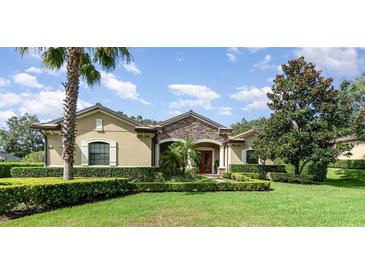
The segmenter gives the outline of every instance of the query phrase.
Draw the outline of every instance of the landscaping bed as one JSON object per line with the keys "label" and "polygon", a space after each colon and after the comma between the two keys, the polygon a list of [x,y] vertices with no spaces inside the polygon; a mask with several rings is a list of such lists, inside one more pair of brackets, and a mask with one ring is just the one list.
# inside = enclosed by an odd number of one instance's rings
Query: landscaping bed
{"label": "landscaping bed", "polygon": [[[153,167],[74,167],[73,171],[75,177],[92,177],[115,178],[121,177],[123,178],[127,178],[132,181],[154,181],[157,174],[158,169]],[[21,178],[36,177],[62,177],[63,171],[63,167],[15,167],[11,169],[11,176],[16,178],[23,177]]]}
{"label": "landscaping bed", "polygon": [[78,178],[69,181],[65,181],[58,177],[48,178],[9,178],[0,180],[0,214],[6,214],[12,212],[27,212],[31,210],[35,211],[60,207],[94,201],[111,197],[116,196],[146,192],[204,192],[227,191],[262,191],[269,190],[271,182],[256,180],[245,182],[218,182],[198,177],[195,181],[189,182],[130,182],[125,178]]}

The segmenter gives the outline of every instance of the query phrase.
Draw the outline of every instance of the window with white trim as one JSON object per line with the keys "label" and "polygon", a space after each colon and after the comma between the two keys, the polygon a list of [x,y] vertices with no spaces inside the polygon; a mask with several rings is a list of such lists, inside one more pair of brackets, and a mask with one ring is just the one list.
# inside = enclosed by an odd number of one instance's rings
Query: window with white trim
{"label": "window with white trim", "polygon": [[108,143],[100,142],[92,142],[94,143],[89,143],[89,165],[109,165],[110,163],[110,146]]}

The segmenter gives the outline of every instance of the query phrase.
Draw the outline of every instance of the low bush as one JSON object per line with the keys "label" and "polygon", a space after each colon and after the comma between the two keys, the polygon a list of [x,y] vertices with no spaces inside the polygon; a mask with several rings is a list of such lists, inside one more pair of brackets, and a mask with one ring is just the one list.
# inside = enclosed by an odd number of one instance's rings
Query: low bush
{"label": "low bush", "polygon": [[0,162],[0,178],[7,178],[11,177],[11,168],[16,167],[42,167],[43,165],[43,163],[37,163],[19,162]]}
{"label": "low bush", "polygon": [[300,175],[284,173],[279,173],[271,172],[273,173],[268,173],[268,178],[269,176],[270,181],[277,182],[295,183],[302,184],[312,184],[319,183],[312,179],[312,177],[304,175]]}
{"label": "low bush", "polygon": [[329,165],[329,167],[337,168],[350,169],[365,169],[365,160],[361,159],[357,159],[359,160],[336,160],[336,162]]}
{"label": "low bush", "polygon": [[129,192],[127,179],[120,178],[106,179],[101,178],[77,179],[69,181],[63,181],[58,178],[54,184],[50,177],[50,182],[44,182],[44,179],[39,182],[35,180],[24,179],[24,183],[13,183],[10,185],[0,187],[0,214],[6,213],[15,210],[37,210],[47,208],[52,208],[75,204],[82,202],[92,201],[113,196],[125,194]]}
{"label": "low bush", "polygon": [[262,181],[240,182],[236,183],[228,182],[221,182],[219,183],[211,181],[206,181],[204,182],[171,182],[167,183],[161,182],[133,182],[129,183],[131,192],[195,192],[204,192],[227,191],[264,191],[270,189],[270,182],[266,181]]}
{"label": "low bush", "polygon": [[[116,178],[120,177],[127,178],[132,181],[154,181],[156,175],[157,169],[153,167],[74,167],[74,177],[97,177]],[[16,167],[11,169],[11,177],[61,177],[63,173],[63,168],[59,167],[30,167],[20,168]]]}
{"label": "low bush", "polygon": [[284,173],[286,172],[285,167],[284,165],[269,165],[249,164],[232,164],[229,166],[230,172],[235,173],[259,173],[260,175],[260,179],[267,179],[267,173],[270,172],[280,172]]}
{"label": "low bush", "polygon": [[247,182],[251,180],[252,179],[246,176],[242,174],[244,173],[232,173],[231,178],[232,179],[238,181]]}
{"label": "low bush", "polygon": [[39,163],[43,163],[44,159],[44,152],[42,151],[35,151],[37,152],[32,152],[23,157],[22,161],[26,162]]}
{"label": "low bush", "polygon": [[231,179],[232,173],[228,172],[224,172],[222,175],[222,177],[227,179]]}

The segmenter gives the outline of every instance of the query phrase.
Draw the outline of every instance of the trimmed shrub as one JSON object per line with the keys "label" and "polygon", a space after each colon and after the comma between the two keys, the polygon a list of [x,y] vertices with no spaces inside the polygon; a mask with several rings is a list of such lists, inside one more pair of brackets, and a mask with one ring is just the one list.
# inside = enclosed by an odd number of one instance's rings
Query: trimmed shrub
{"label": "trimmed shrub", "polygon": [[242,174],[244,173],[232,173],[231,178],[234,180],[243,182],[247,182],[251,180],[252,179],[246,176]]}
{"label": "trimmed shrub", "polygon": [[235,173],[259,173],[260,175],[260,179],[267,179],[267,175],[265,175],[269,172],[280,172],[284,173],[286,172],[285,167],[284,165],[269,165],[249,164],[231,164],[229,167],[230,172]]}
{"label": "trimmed shrub", "polygon": [[361,159],[353,160],[336,160],[336,162],[329,165],[329,167],[337,168],[350,169],[365,169],[365,160]]}
{"label": "trimmed shrub", "polygon": [[42,167],[43,165],[43,163],[37,163],[19,162],[0,162],[0,178],[7,178],[11,177],[11,168],[16,167]]}
{"label": "trimmed shrub", "polygon": [[44,152],[42,151],[35,151],[37,152],[32,152],[28,154],[23,157],[22,161],[26,162],[39,163],[43,163],[44,159],[44,155],[43,157]]}
{"label": "trimmed shrub", "polygon": [[[157,168],[151,167],[74,167],[74,177],[97,177],[116,178],[120,177],[127,178],[133,181],[154,181],[156,176]],[[14,177],[61,177],[63,173],[63,168],[59,167],[42,167],[44,168],[36,167],[37,168],[29,167],[24,168],[11,168],[11,176]]]}
{"label": "trimmed shrub", "polygon": [[8,186],[0,186],[0,214],[6,213],[15,210],[23,210],[51,208],[75,204],[82,202],[92,201],[100,199],[128,193],[128,180],[120,178],[121,179],[97,179],[79,179],[55,183],[33,183],[15,184]]}
{"label": "trimmed shrub", "polygon": [[270,182],[266,181],[253,180],[249,182],[241,182],[237,183],[227,182],[217,182],[206,180],[195,182],[128,182],[128,180],[123,178],[112,178],[108,179],[102,178],[87,178],[64,181],[59,178],[38,179],[36,178],[10,178],[8,182],[4,181],[0,187],[0,214],[8,213],[12,211],[33,210],[47,209],[93,201],[106,198],[111,197],[142,192],[192,192],[229,191],[260,191],[269,190],[270,186]]}
{"label": "trimmed shrub", "polygon": [[319,182],[314,181],[310,176],[300,175],[291,174],[285,173],[278,173],[272,172],[274,173],[268,173],[268,178],[269,176],[270,181],[277,182],[295,183],[302,184],[314,184]]}
{"label": "trimmed shrub", "polygon": [[237,183],[227,182],[222,182],[218,183],[212,181],[208,182],[177,182],[173,183],[153,182],[150,183],[146,182],[133,182],[129,183],[132,192],[204,192],[227,191],[262,191],[270,189],[270,182],[266,181],[257,181]]}
{"label": "trimmed shrub", "polygon": [[232,173],[228,172],[224,172],[223,174],[222,172],[222,177],[227,179],[231,179]]}
{"label": "trimmed shrub", "polygon": [[267,179],[266,175],[265,178],[262,178],[261,174],[260,173],[248,172],[241,172],[243,173],[238,173],[240,174],[251,179],[263,179]]}

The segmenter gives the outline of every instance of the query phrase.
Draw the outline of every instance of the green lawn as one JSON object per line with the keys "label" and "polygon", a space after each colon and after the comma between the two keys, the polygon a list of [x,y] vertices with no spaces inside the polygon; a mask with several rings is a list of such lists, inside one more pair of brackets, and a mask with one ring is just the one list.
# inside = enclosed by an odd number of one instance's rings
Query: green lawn
{"label": "green lawn", "polygon": [[0,223],[0,226],[365,226],[365,170],[352,170],[330,169],[327,182],[323,185],[297,185],[281,183],[273,183],[271,192],[227,192],[205,193],[146,193],[133,195],[77,206],[42,213]]}

